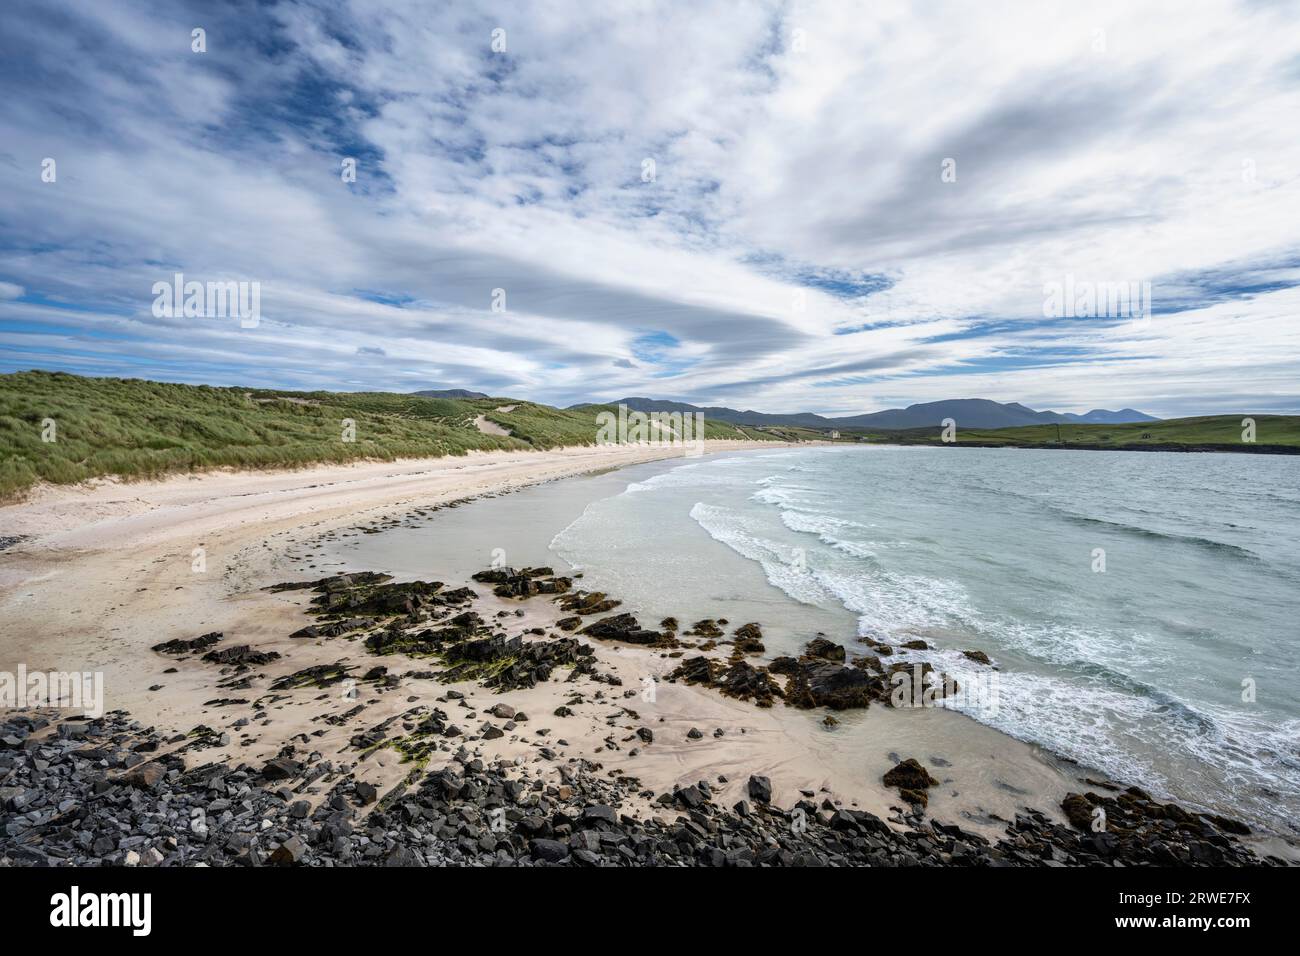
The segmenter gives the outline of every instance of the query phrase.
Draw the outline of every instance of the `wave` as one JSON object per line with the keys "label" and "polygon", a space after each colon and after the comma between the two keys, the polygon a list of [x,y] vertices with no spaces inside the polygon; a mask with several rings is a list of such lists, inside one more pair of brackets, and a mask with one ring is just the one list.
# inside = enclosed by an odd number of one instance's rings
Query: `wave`
{"label": "wave", "polygon": [[1068,521],[1081,526],[1101,526],[1136,537],[1159,540],[1189,545],[1230,554],[1250,560],[1257,561],[1262,560],[1259,555],[1243,547],[1199,536],[1170,533],[1120,522],[1081,515],[1058,508],[1052,508]]}
{"label": "wave", "polygon": [[715,540],[722,543],[743,556],[760,564],[769,582],[800,603],[815,605],[826,604],[832,597],[820,584],[815,576],[806,570],[806,565],[795,549],[763,537],[738,511],[697,502],[688,515]]}
{"label": "wave", "polygon": [[[1103,527],[1136,537],[1178,543],[1233,554],[1249,560],[1262,560],[1258,554],[1246,548],[1199,535],[1191,535],[1160,531],[1152,528],[1113,519],[1105,519],[1079,513],[1068,508],[1043,499],[1054,493],[1049,491],[1037,492],[1018,491],[981,480],[969,483],[971,487],[994,497],[1014,498],[1024,500],[1069,522],[1084,527]],[[1124,509],[1136,515],[1165,516],[1160,512],[1127,504]],[[1223,527],[1239,530],[1240,526],[1224,522]]]}
{"label": "wave", "polygon": [[[860,563],[839,567],[811,567],[805,549],[774,541],[761,521],[737,509],[700,503],[691,508],[690,515],[712,538],[762,566],[768,582],[801,603],[825,605],[834,601],[859,616],[859,636],[889,637],[906,629],[940,624],[961,615],[970,602],[963,589],[954,582],[916,576],[900,575],[868,563],[872,552],[843,539],[832,539],[836,548]],[[850,520],[821,515],[819,527],[866,526]],[[798,525],[800,518],[792,516],[791,521]]]}
{"label": "wave", "polygon": [[747,488],[752,482],[726,474],[717,475],[706,471],[697,471],[703,464],[716,465],[725,464],[726,460],[716,462],[698,463],[680,466],[670,471],[653,476],[642,481],[629,483],[622,494],[636,494],[672,488],[691,487],[724,487]]}
{"label": "wave", "polygon": [[1120,780],[1127,780],[1156,791],[1182,790],[1184,802],[1208,811],[1216,808],[1208,795],[1233,794],[1223,800],[1238,815],[1269,827],[1279,823],[1269,800],[1260,803],[1259,796],[1277,792],[1300,793],[1300,757],[1294,744],[1300,732],[1300,720],[1290,719],[1273,726],[1255,717],[1221,711],[1211,713],[1164,695],[1141,696],[1063,676],[1011,671],[999,673],[996,708],[977,708],[964,704],[961,698],[941,706],[961,712],[1017,739],[1039,745]]}

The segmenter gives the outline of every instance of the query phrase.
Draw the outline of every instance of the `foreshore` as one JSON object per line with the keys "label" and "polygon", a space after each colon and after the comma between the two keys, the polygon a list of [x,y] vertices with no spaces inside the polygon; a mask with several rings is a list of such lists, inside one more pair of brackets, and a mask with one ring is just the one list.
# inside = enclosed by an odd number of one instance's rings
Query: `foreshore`
{"label": "foreshore", "polygon": [[[842,664],[871,653],[844,634],[781,668],[762,658],[761,627],[736,635],[743,622],[635,622],[620,618],[615,594],[592,599],[558,569],[497,569],[484,578],[422,586],[380,578],[286,575],[288,556],[333,531],[365,525],[376,531],[410,513],[555,479],[682,454],[680,449],[637,445],[354,465],[275,473],[226,473],[38,492],[22,504],[0,508],[0,537],[16,539],[0,556],[0,671],[102,672],[108,716],[94,721],[8,713],[0,765],[0,858],[33,863],[446,863],[451,862],[992,864],[1257,863],[1291,849],[1272,838],[1244,835],[1230,819],[1183,812],[943,709],[894,710],[881,699],[877,667]],[[132,805],[168,794],[169,834],[100,835]],[[867,708],[851,735],[835,730],[836,707]],[[709,442],[710,452],[779,447],[775,443]],[[57,789],[46,784],[50,766],[66,768]],[[791,681],[811,690],[796,703]]]}

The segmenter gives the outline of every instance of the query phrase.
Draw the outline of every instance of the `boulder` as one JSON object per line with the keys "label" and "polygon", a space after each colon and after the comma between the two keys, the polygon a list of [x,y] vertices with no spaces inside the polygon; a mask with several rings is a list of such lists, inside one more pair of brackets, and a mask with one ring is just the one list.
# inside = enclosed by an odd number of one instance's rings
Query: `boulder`
{"label": "boulder", "polygon": [[124,772],[117,778],[117,782],[122,783],[143,790],[155,790],[163,780],[167,772],[165,767],[157,762],[147,762]]}
{"label": "boulder", "polygon": [[872,699],[882,692],[883,686],[880,680],[862,670],[824,661],[809,663],[801,662],[797,671],[788,680],[785,695],[787,702],[799,708],[828,707],[836,710],[867,707]]}
{"label": "boulder", "polygon": [[805,649],[805,656],[843,663],[846,659],[846,651],[844,647],[822,637],[818,637],[809,642]]}
{"label": "boulder", "polygon": [[899,763],[884,775],[883,781],[886,786],[912,790],[920,790],[939,785],[939,781],[930,775],[928,771],[914,758],[908,758]]}
{"label": "boulder", "polygon": [[634,616],[627,613],[621,613],[597,621],[582,629],[580,633],[602,640],[615,640],[627,643],[647,645],[656,644],[663,640],[664,635],[658,632],[642,628]]}
{"label": "boulder", "polygon": [[540,838],[531,841],[531,851],[533,859],[553,863],[562,861],[568,856],[570,851],[567,845],[555,840]]}
{"label": "boulder", "polygon": [[279,845],[272,853],[269,859],[272,864],[283,866],[299,863],[303,859],[307,848],[305,843],[298,836],[292,836]]}
{"label": "boulder", "polygon": [[765,646],[762,641],[762,635],[760,627],[757,623],[748,623],[736,629],[733,644],[737,653],[744,654],[760,654],[765,652]]}
{"label": "boulder", "polygon": [[1093,804],[1086,796],[1072,792],[1063,799],[1061,806],[1067,819],[1073,826],[1082,831],[1087,832],[1091,831],[1093,820]]}

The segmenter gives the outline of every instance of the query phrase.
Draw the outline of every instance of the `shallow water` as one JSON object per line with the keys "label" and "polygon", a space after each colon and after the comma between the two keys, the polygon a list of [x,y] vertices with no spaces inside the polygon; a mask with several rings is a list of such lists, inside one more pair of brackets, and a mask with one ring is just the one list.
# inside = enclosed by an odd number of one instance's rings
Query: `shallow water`
{"label": "shallow water", "polygon": [[960,650],[982,649],[999,665],[995,706],[956,705],[978,720],[1128,781],[1194,805],[1229,810],[1285,832],[1300,815],[1300,626],[1300,464],[1269,456],[870,447],[762,451],[636,466],[614,473],[556,483],[439,513],[422,526],[350,539],[329,549],[337,561],[409,575],[463,577],[491,562],[497,547],[508,564],[569,564],[584,571],[583,587],[611,591],[651,624],[670,613],[685,623],[704,616],[762,622],[769,655],[795,652],[819,630],[865,654],[856,635],[897,644],[921,636],[937,650],[920,655],[955,674],[972,672]]}

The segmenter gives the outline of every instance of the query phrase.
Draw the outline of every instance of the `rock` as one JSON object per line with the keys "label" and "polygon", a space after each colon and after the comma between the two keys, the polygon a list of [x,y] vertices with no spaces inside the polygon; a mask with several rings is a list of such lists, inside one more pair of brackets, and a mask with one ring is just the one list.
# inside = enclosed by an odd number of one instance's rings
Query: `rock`
{"label": "rock", "polygon": [[962,652],[964,657],[981,664],[987,665],[991,665],[990,659],[984,652],[977,650],[967,650]]}
{"label": "rock", "polygon": [[698,785],[692,785],[678,790],[673,795],[674,801],[688,810],[694,810],[707,803],[707,798]]}
{"label": "rock", "polygon": [[1091,832],[1093,821],[1093,804],[1084,795],[1072,793],[1067,795],[1062,802],[1061,806],[1068,821],[1079,830],[1086,832]]}
{"label": "rock", "polygon": [[760,627],[757,623],[747,623],[734,631],[735,637],[733,644],[736,652],[743,654],[760,654],[765,652],[765,646],[762,641],[762,635]]}
{"label": "rock", "polygon": [[384,857],[384,867],[400,867],[404,868],[422,865],[420,859],[411,848],[399,845],[392,848]]}
{"label": "rock", "polygon": [[1250,836],[1252,832],[1251,828],[1247,825],[1239,821],[1218,815],[1206,815],[1204,816],[1223,832],[1238,836]]}
{"label": "rock", "polygon": [[248,645],[240,645],[219,651],[213,651],[204,655],[202,659],[208,662],[224,665],[236,665],[243,667],[260,666],[280,659],[281,655],[277,652],[261,652],[255,651]]}
{"label": "rock", "polygon": [[726,696],[742,700],[754,700],[759,707],[771,707],[775,699],[784,697],[783,690],[764,668],[757,668],[744,661],[737,660],[732,663],[710,683]]}
{"label": "rock", "polygon": [[583,616],[594,614],[603,613],[617,607],[621,602],[616,600],[608,599],[606,595],[600,592],[588,592],[578,591],[566,595],[559,600],[560,607],[564,610]]}
{"label": "rock", "polygon": [[659,632],[641,628],[636,618],[629,613],[621,613],[597,621],[584,628],[579,632],[601,640],[614,640],[641,645],[657,644],[664,640],[664,635]]}
{"label": "rock", "polygon": [[818,637],[809,642],[805,649],[805,656],[843,663],[846,659],[846,650],[842,645],[836,644],[827,639]]}
{"label": "rock", "polygon": [[692,727],[688,732],[686,736],[690,739],[695,740],[701,739],[703,736],[702,732],[697,728]]}
{"label": "rock", "polygon": [[834,710],[867,707],[872,699],[884,692],[883,681],[861,670],[825,661],[819,660],[807,663],[800,662],[796,672],[789,677],[785,691],[785,698],[790,705],[806,709],[817,707],[828,707]]}
{"label": "rock", "polygon": [[649,728],[645,727],[639,727],[636,731],[637,736],[641,739],[643,743],[648,744],[652,743],[654,739],[653,731]]}
{"label": "rock", "polygon": [[763,804],[770,804],[772,792],[770,779],[765,776],[750,775],[747,785],[748,796],[756,803]]}
{"label": "rock", "polygon": [[[349,673],[355,668],[341,661],[333,664],[313,665],[275,679],[270,686],[272,690],[280,690],[307,687],[325,688],[338,684],[349,678]],[[370,671],[381,670],[386,673],[387,668],[377,668]],[[375,677],[367,676],[362,679],[378,679]],[[348,696],[356,697],[355,693]]]}
{"label": "rock", "polygon": [[306,846],[299,837],[293,836],[281,843],[271,854],[270,859],[271,864],[282,866],[297,864],[302,860],[306,852]]}
{"label": "rock", "polygon": [[581,818],[582,823],[586,825],[605,824],[612,827],[618,825],[618,817],[616,811],[611,807],[604,805],[593,805],[584,809]]}
{"label": "rock", "polygon": [[155,762],[148,762],[126,771],[117,778],[117,782],[125,784],[143,790],[155,790],[166,776],[166,769],[162,764]]}
{"label": "rock", "polygon": [[267,762],[262,769],[262,777],[268,780],[278,780],[291,779],[301,775],[304,766],[299,762],[288,757],[278,757]]}
{"label": "rock", "polygon": [[176,639],[154,645],[150,648],[156,652],[170,654],[183,654],[198,650],[219,642],[223,637],[222,632],[211,632],[191,640]]}
{"label": "rock", "polygon": [[372,784],[364,781],[357,781],[355,785],[355,794],[362,805],[367,805],[376,801],[378,792],[376,787]]}
{"label": "rock", "polygon": [[689,684],[701,684],[712,685],[722,672],[722,665],[701,655],[686,659],[667,676],[670,681],[683,680]]}
{"label": "rock", "polygon": [[533,859],[553,863],[563,861],[569,854],[569,848],[566,844],[550,839],[539,838],[531,840],[531,851]]}
{"label": "rock", "polygon": [[510,720],[514,718],[516,714],[515,708],[505,703],[498,703],[488,710],[488,713],[500,719]]}
{"label": "rock", "polygon": [[900,788],[900,797],[906,801],[924,808],[928,805],[928,797],[925,791],[920,789],[904,788]]}
{"label": "rock", "polygon": [[921,790],[938,785],[939,781],[932,777],[924,767],[914,758],[909,758],[899,763],[883,776],[883,781],[886,786],[904,789]]}

